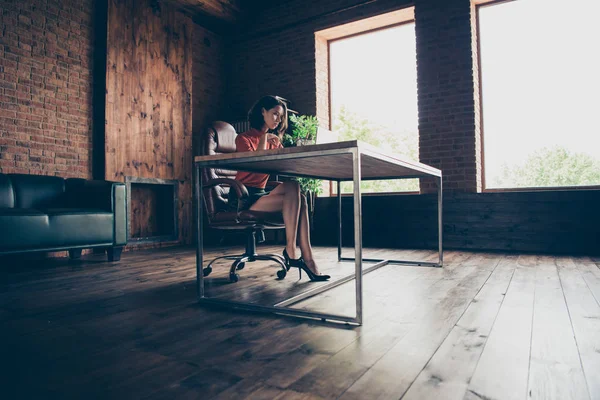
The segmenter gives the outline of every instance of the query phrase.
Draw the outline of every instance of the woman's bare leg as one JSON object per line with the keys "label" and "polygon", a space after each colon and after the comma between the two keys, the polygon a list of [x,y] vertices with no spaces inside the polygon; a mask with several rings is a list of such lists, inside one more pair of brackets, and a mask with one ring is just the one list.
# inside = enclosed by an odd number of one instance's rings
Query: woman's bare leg
{"label": "woman's bare leg", "polygon": [[299,214],[298,239],[303,258],[310,269],[317,274],[319,274],[317,265],[314,260],[310,239],[310,230],[307,199],[305,195],[301,195],[301,205]]}
{"label": "woman's bare leg", "polygon": [[290,258],[298,258],[296,252],[296,245],[300,207],[300,190],[297,182],[286,181],[279,185],[266,196],[262,197],[253,204],[249,209],[254,211],[273,212],[282,211],[286,233],[286,250]]}

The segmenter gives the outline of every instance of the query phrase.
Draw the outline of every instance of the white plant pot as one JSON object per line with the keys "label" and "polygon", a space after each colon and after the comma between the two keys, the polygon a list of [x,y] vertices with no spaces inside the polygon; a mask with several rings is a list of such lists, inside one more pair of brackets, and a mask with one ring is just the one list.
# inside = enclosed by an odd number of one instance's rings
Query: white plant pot
{"label": "white plant pot", "polygon": [[296,142],[296,146],[300,146],[309,145],[313,144],[313,141],[309,139],[298,139]]}

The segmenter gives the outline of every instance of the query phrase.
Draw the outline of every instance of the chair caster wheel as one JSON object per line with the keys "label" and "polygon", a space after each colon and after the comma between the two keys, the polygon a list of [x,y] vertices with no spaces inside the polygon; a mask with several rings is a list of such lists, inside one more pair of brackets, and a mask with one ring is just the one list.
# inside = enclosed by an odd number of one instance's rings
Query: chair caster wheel
{"label": "chair caster wheel", "polygon": [[212,273],[212,267],[208,267],[203,269],[203,276],[206,277]]}
{"label": "chair caster wheel", "polygon": [[280,279],[284,279],[286,277],[287,271],[284,269],[280,270],[278,270],[277,273],[277,277]]}
{"label": "chair caster wheel", "polygon": [[231,283],[234,283],[239,281],[239,275],[236,273],[231,274],[230,272],[229,278]]}
{"label": "chair caster wheel", "polygon": [[241,264],[240,262],[236,268],[237,270],[241,270],[244,269],[245,265],[245,262],[241,262]]}

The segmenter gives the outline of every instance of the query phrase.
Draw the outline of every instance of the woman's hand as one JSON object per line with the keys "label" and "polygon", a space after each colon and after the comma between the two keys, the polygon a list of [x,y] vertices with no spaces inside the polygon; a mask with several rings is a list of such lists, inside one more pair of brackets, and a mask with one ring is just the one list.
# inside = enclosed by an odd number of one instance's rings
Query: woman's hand
{"label": "woman's hand", "polygon": [[257,150],[264,150],[268,148],[267,143],[271,143],[272,147],[278,148],[280,144],[280,140],[278,136],[274,134],[269,133],[265,133],[265,134],[261,136],[257,147]]}
{"label": "woman's hand", "polygon": [[280,138],[276,135],[271,133],[267,133],[266,135],[267,137],[267,141],[272,145],[277,148],[280,144]]}

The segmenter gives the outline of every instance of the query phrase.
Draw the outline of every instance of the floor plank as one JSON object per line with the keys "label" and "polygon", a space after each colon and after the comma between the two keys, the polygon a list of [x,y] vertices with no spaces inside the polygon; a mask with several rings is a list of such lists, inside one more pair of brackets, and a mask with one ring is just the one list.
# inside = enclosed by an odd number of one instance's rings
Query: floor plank
{"label": "floor plank", "polygon": [[362,399],[366,398],[381,399],[396,399],[402,396],[448,334],[451,329],[463,313],[475,294],[482,286],[498,263],[498,259],[481,257],[479,261],[472,260],[473,266],[458,268],[454,275],[440,281],[432,287],[431,294],[423,299],[413,313],[409,315],[401,315],[399,322],[412,322],[416,325],[371,368],[352,385],[340,398],[345,399]]}
{"label": "floor plank", "polygon": [[523,399],[527,394],[532,323],[535,288],[535,280],[537,259],[533,256],[520,256],[517,261],[517,265],[503,302],[468,387],[465,399]]}
{"label": "floor plank", "polygon": [[536,280],[533,322],[531,344],[531,353],[528,396],[532,399],[589,399],[588,392],[571,323],[557,269],[553,259],[549,257],[542,257],[536,268]]}
{"label": "floor plank", "polygon": [[574,257],[573,260],[576,266],[593,295],[597,302],[600,304],[600,268],[596,262],[594,262],[592,258],[588,257]]}
{"label": "floor plank", "polygon": [[[182,247],[125,252],[118,263],[107,263],[105,255],[86,255],[74,262],[58,258],[2,258],[0,269],[0,356],[8,367],[0,377],[4,398],[118,399],[143,398],[154,399],[333,399],[398,398],[411,399],[600,398],[600,324],[598,259],[587,257],[558,257],[458,251],[446,251],[444,269],[389,265],[364,276],[364,324],[360,327],[199,306],[195,286],[195,249]],[[268,304],[318,285],[291,272],[285,280],[276,279],[277,268],[269,263],[250,263],[240,273],[240,282],[228,283],[228,261],[217,264],[206,282],[211,295]],[[351,315],[355,312],[354,282],[298,303],[294,307]],[[354,263],[338,263],[336,248],[314,248],[321,269],[337,278],[354,271]],[[437,253],[427,250],[365,249],[365,257],[436,261]],[[239,253],[241,246],[207,248],[205,264],[218,255]],[[261,245],[259,251],[281,253],[282,246]],[[345,254],[352,256],[352,249],[344,249]]]}
{"label": "floor plank", "polygon": [[571,320],[573,330],[589,392],[590,398],[600,400],[600,307],[571,257],[558,257],[556,262],[564,296]]}
{"label": "floor plank", "polygon": [[440,398],[449,399],[463,399],[476,365],[482,352],[486,339],[489,335],[515,270],[516,262],[516,257],[508,256],[503,258],[480,290],[469,305],[465,312],[452,329],[447,337],[409,389],[404,397],[406,399]]}

